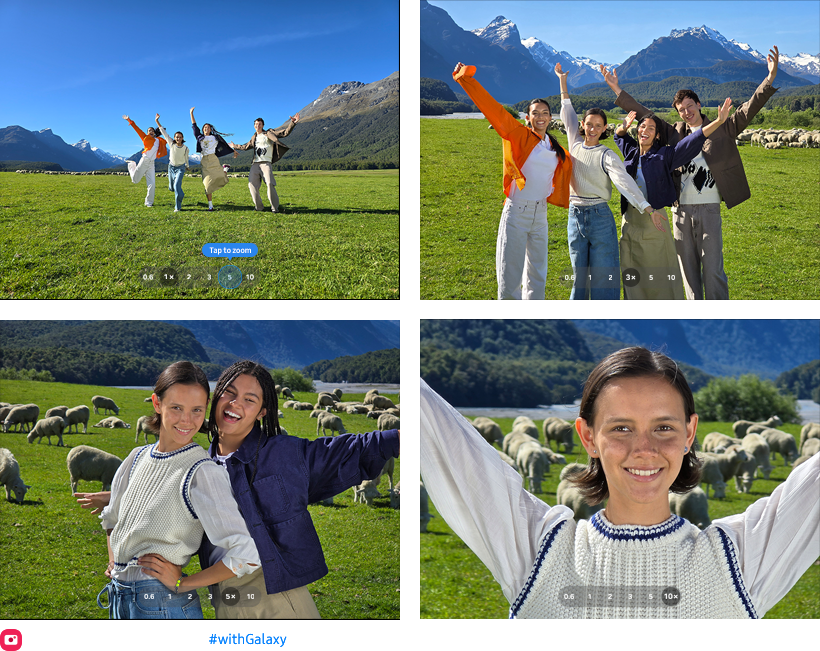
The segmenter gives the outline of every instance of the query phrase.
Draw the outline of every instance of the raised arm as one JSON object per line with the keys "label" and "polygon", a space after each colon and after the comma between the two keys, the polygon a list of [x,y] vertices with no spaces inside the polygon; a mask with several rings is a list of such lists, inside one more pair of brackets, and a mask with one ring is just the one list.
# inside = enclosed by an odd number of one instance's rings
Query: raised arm
{"label": "raised arm", "polygon": [[578,120],[577,115],[571,103],[568,91],[567,81],[568,73],[563,73],[561,64],[557,63],[554,69],[556,75],[559,77],[561,89],[561,102],[560,117],[567,131],[569,148],[571,149],[573,143],[582,142],[583,138],[579,135]]}
{"label": "raised arm", "polygon": [[459,62],[453,72],[453,79],[459,83],[493,127],[502,138],[507,138],[512,131],[524,126],[505,110],[502,105],[493,98],[473,77],[476,71],[476,67],[467,65]]}
{"label": "raised arm", "polygon": [[192,124],[196,124],[195,118],[194,117],[194,113],[195,107],[192,107],[190,110],[190,116]]}
{"label": "raised arm", "polygon": [[719,108],[718,118],[707,125],[703,127],[703,134],[707,137],[711,136],[721,125],[725,123],[729,115],[729,113],[732,103],[731,98],[727,98]]}

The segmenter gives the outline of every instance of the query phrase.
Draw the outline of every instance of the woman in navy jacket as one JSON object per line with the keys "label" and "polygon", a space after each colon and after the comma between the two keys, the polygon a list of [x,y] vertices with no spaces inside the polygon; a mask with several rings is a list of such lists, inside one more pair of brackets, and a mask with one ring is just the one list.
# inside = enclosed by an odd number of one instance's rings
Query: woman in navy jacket
{"label": "woman in navy jacket", "polygon": [[[659,118],[650,113],[642,118],[637,128],[638,142],[628,135],[626,131],[636,116],[631,111],[615,132],[615,141],[623,154],[626,170],[635,180],[647,200],[655,208],[671,206],[677,198],[671,172],[695,158],[706,140],[728,117],[732,99],[727,98],[719,110],[718,119],[695,131],[672,147],[667,144],[664,127]],[[657,212],[650,216],[640,213],[621,197],[622,221],[620,253],[625,299],[684,299],[682,276],[670,229],[664,226]]]}
{"label": "woman in navy jacket", "polygon": [[[306,585],[329,573],[319,540],[306,505],[333,496],[379,474],[388,459],[399,456],[399,435],[397,430],[319,438],[312,441],[282,434],[278,422],[278,403],[273,379],[264,367],[247,360],[235,364],[222,373],[215,388],[209,423],[213,441],[209,451],[211,457],[226,467],[234,494],[249,531],[258,549],[262,567],[249,575],[219,583],[219,595],[229,589],[256,590],[260,602],[252,607],[225,606],[219,598],[213,599],[218,618],[318,618],[319,614]],[[200,553],[200,564],[204,568],[213,563],[212,548],[205,537]]]}

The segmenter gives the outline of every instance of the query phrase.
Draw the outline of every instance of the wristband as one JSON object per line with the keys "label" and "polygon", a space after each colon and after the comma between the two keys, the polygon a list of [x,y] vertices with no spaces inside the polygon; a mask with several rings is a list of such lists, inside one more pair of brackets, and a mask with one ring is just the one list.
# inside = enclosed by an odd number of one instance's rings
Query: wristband
{"label": "wristband", "polygon": [[175,587],[175,594],[178,594],[178,591],[181,585],[181,583],[183,578],[181,575],[180,577],[177,581]]}

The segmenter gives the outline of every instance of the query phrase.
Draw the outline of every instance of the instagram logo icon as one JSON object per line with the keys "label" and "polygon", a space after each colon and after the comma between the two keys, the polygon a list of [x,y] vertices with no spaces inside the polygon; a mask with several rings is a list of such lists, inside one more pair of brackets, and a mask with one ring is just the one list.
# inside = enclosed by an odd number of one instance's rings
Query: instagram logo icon
{"label": "instagram logo icon", "polygon": [[3,651],[18,651],[22,645],[22,636],[19,630],[13,629],[4,629],[0,635],[0,648]]}

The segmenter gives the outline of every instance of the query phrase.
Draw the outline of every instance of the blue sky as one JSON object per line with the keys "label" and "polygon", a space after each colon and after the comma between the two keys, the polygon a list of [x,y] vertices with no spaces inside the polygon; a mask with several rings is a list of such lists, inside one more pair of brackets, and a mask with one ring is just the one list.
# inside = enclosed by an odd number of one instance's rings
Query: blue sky
{"label": "blue sky", "polygon": [[[431,0],[430,4],[444,9],[461,28],[468,30],[483,28],[497,16],[502,15],[516,23],[522,38],[536,37],[558,50],[612,64],[619,63],[646,47],[655,39],[669,34],[672,30],[705,25],[719,32],[728,39],[747,43],[765,55],[773,45],[777,45],[781,53],[793,56],[802,51],[816,56],[820,51],[820,3],[815,0],[787,1],[695,1],[679,3],[668,1],[526,1],[471,1]],[[592,26],[586,32],[582,26]]]}
{"label": "blue sky", "polygon": [[153,125],[157,111],[164,126],[191,136],[189,110],[194,105],[197,123],[211,122],[221,131],[236,134],[236,142],[245,142],[253,132],[253,119],[261,116],[273,128],[318,97],[326,86],[347,81],[374,82],[399,70],[398,0],[371,0],[271,2],[245,0],[181,2],[62,2],[22,0],[0,0],[0,22],[3,26],[0,57],[4,63],[0,112],[0,128],[16,124],[33,131],[49,128],[71,145],[82,138],[110,153],[129,156],[141,148],[138,138],[121,116],[126,113],[144,130]]}

